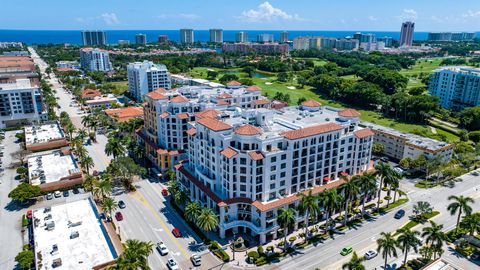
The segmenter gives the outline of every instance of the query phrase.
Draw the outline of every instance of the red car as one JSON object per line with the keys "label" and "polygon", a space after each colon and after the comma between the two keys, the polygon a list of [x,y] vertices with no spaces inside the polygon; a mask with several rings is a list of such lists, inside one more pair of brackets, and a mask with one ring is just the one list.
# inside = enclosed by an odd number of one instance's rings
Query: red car
{"label": "red car", "polygon": [[161,193],[162,193],[163,196],[168,196],[168,190],[167,189],[163,189]]}
{"label": "red car", "polygon": [[172,234],[176,237],[178,238],[182,236],[181,232],[178,228],[174,228],[172,231]]}
{"label": "red car", "polygon": [[123,220],[123,216],[121,212],[116,212],[115,217],[117,221],[122,221]]}

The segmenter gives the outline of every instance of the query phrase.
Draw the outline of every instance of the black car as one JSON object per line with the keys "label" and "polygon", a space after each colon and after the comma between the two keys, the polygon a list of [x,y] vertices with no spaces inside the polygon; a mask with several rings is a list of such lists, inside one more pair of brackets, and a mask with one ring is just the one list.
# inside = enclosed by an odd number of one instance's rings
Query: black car
{"label": "black car", "polygon": [[64,192],[63,190],[63,195],[64,197],[68,197],[70,195],[69,190],[65,190]]}
{"label": "black car", "polygon": [[73,194],[78,194],[81,192],[77,189],[79,188],[75,188],[72,190]]}
{"label": "black car", "polygon": [[126,206],[127,205],[123,202],[125,201],[120,200],[118,204],[119,208],[124,209]]}
{"label": "black car", "polygon": [[394,215],[395,219],[400,219],[405,215],[405,211],[401,209],[402,210],[398,210],[395,215],[395,217]]}

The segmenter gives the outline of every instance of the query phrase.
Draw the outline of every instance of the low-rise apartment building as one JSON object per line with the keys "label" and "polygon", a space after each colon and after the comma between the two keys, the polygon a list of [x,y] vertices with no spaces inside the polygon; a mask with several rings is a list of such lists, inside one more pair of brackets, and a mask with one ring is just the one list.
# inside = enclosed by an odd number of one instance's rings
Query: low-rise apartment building
{"label": "low-rise apartment building", "polygon": [[37,151],[43,151],[53,149],[57,149],[63,147],[68,146],[68,142],[65,137],[64,133],[58,122],[53,122],[48,124],[28,126],[24,127],[25,139],[25,146],[27,150],[36,152]]}
{"label": "low-rise apartment building", "polygon": [[289,45],[281,43],[254,43],[247,42],[243,43],[224,43],[222,47],[224,52],[232,53],[249,54],[255,53],[260,54],[284,54],[288,53],[289,49]]}
{"label": "low-rise apartment building", "polygon": [[133,119],[143,119],[144,113],[143,107],[128,107],[124,108],[120,108],[110,109],[105,110],[105,112],[109,117],[115,121],[120,122],[118,123],[126,122]]}
{"label": "low-rise apartment building", "polygon": [[[219,215],[219,233],[222,238],[238,232],[247,233],[259,240],[262,244],[276,238],[279,227],[277,220],[279,208],[296,206],[300,199],[297,193],[311,190],[315,194],[342,184],[341,176],[360,174],[370,169],[372,165],[370,159],[374,133],[370,130],[358,126],[360,114],[354,110],[348,109],[342,110],[326,107],[315,101],[309,100],[296,107],[288,107],[280,110],[262,109],[237,109],[230,111],[224,111],[222,115],[202,118],[190,123],[191,127],[188,131],[188,160],[176,166],[178,182],[182,184],[192,200],[215,210]],[[301,227],[305,218],[297,214],[295,228]]]}
{"label": "low-rise apartment building", "polygon": [[85,105],[90,108],[109,108],[113,105],[111,104],[117,104],[119,103],[117,98],[114,97],[109,95],[110,96],[97,96],[92,99],[87,100],[85,101]]}
{"label": "low-rise apartment building", "polygon": [[363,123],[361,124],[371,129],[375,133],[374,142],[382,144],[384,147],[383,154],[398,161],[405,158],[410,158],[415,159],[424,154],[428,158],[441,157],[446,160],[450,159],[453,153],[454,145],[444,142],[414,134],[400,132],[394,129],[370,123]]}

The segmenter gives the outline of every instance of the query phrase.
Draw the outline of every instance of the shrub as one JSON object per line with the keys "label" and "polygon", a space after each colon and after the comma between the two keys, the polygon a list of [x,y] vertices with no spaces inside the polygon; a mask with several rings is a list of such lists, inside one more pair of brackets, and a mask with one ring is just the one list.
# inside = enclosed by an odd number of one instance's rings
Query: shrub
{"label": "shrub", "polygon": [[279,242],[278,245],[279,246],[284,246],[284,244],[285,244],[283,240]]}
{"label": "shrub", "polygon": [[387,196],[384,197],[384,199],[388,201],[392,199],[392,197],[387,195]]}
{"label": "shrub", "polygon": [[264,251],[263,246],[258,246],[257,249],[258,254],[263,255],[264,253]]}
{"label": "shrub", "polygon": [[255,262],[256,266],[261,266],[267,264],[267,258],[265,257],[262,257],[258,258]]}
{"label": "shrub", "polygon": [[254,262],[260,257],[258,252],[256,251],[249,251],[247,255],[250,261],[253,262]]}
{"label": "shrub", "polygon": [[269,246],[265,249],[269,252],[270,252],[274,251],[274,246]]}
{"label": "shrub", "polygon": [[298,237],[293,236],[288,239],[290,243],[291,242],[294,242],[297,238]]}
{"label": "shrub", "polygon": [[27,227],[29,223],[29,222],[25,215],[22,215],[22,227]]}
{"label": "shrub", "polygon": [[308,241],[304,241],[306,242],[302,242],[295,245],[296,248],[302,249],[306,247],[309,243]]}

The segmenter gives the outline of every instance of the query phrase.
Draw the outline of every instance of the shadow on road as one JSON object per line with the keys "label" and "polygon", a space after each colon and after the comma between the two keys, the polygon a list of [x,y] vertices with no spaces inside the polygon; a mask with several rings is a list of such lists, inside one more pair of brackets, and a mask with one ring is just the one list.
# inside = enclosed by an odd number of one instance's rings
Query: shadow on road
{"label": "shadow on road", "polygon": [[11,212],[16,211],[20,211],[31,206],[35,204],[35,201],[30,201],[23,203],[19,203],[13,200],[12,200],[3,208],[6,210]]}

